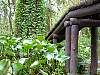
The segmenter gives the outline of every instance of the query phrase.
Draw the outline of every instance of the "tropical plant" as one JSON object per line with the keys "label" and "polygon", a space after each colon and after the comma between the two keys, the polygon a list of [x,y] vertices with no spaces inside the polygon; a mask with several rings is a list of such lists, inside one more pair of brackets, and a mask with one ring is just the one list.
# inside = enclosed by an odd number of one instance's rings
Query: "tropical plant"
{"label": "tropical plant", "polygon": [[[80,33],[79,43],[78,56],[78,67],[77,65],[78,69],[78,73],[83,74],[86,70],[86,68],[85,68],[88,63],[89,65],[90,61],[90,55],[91,57],[90,49],[90,45],[91,41],[90,40],[90,36],[88,29],[82,29],[82,31]],[[86,31],[87,33],[87,34],[85,33]],[[88,31],[88,32],[87,32],[87,31]]]}
{"label": "tropical plant", "polygon": [[64,64],[65,60],[69,59],[68,58],[65,54],[65,53],[62,47],[61,48],[57,47],[61,45],[59,44],[57,45],[51,44],[48,42],[44,40],[43,36],[37,36],[34,38],[29,38],[25,39],[12,37],[2,36],[0,36],[0,68],[1,66],[0,71],[1,75],[7,75],[9,73],[15,75],[41,75],[39,74],[44,75],[63,75],[64,73]]}

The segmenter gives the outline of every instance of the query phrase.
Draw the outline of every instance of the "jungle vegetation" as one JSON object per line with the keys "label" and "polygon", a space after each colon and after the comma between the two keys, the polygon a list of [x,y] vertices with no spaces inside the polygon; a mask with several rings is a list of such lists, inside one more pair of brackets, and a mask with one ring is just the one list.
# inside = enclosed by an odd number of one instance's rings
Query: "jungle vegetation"
{"label": "jungle vegetation", "polygon": [[[64,51],[64,41],[61,43],[54,45],[56,44],[51,44],[49,41],[45,40],[45,37],[50,30],[52,29],[55,24],[60,18],[68,9],[68,8],[72,6],[80,3],[80,1],[80,0],[4,0],[0,0],[0,75],[65,75],[65,68],[64,70],[65,63],[70,57],[67,56]],[[78,71],[79,73],[83,72],[84,68],[85,67],[80,67],[81,63],[88,63],[90,59],[90,32],[89,28],[87,28],[80,31],[79,36],[81,36],[79,39],[79,54],[78,56],[79,60]],[[85,0],[81,0],[82,1],[84,1]]]}

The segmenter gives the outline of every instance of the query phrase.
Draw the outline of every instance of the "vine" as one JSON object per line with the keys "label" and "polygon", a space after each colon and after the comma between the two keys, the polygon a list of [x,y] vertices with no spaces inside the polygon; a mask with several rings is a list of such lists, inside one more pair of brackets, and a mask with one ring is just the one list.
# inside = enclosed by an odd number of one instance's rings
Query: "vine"
{"label": "vine", "polygon": [[42,0],[18,0],[16,1],[16,5],[15,20],[16,34],[18,36],[29,36],[35,34],[42,34],[46,32],[46,28],[45,17],[44,18],[45,14],[44,9],[45,5],[44,7],[44,1]]}

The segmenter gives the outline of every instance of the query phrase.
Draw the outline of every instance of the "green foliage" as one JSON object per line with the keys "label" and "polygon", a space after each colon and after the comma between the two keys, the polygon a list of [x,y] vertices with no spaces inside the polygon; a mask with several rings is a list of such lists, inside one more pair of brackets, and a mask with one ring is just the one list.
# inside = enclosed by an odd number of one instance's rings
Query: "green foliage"
{"label": "green foliage", "polygon": [[9,69],[11,65],[11,64],[10,60],[6,59],[4,59],[0,61],[0,75],[7,75]]}
{"label": "green foliage", "polygon": [[37,33],[41,34],[39,33],[45,34],[46,30],[47,32],[46,28],[45,19],[44,14],[45,16],[44,5],[44,0],[18,0],[16,1],[16,5],[15,20],[16,34],[18,36],[28,36],[34,34],[39,34]]}
{"label": "green foliage", "polygon": [[84,37],[80,37],[79,42],[79,57],[82,61],[86,62],[84,61],[89,60],[90,54],[90,39],[85,36]]}
{"label": "green foliage", "polygon": [[[83,74],[85,70],[85,65],[90,63],[90,57],[91,55],[90,50],[90,46],[91,40],[90,42],[89,34],[85,34],[87,33],[80,35],[79,42],[78,56],[78,67],[77,65],[78,69],[78,73]],[[84,29],[84,31],[85,31],[85,30]]]}
{"label": "green foliage", "polygon": [[[8,19],[8,11],[7,7],[8,9],[7,1],[5,0],[1,0],[0,3],[0,35],[4,34],[8,35],[9,33],[9,29],[8,31],[9,27],[9,25],[8,22],[9,24]],[[3,13],[2,14],[2,12],[3,12]]]}
{"label": "green foliage", "polygon": [[[8,72],[10,68],[10,73],[14,75],[41,75],[39,74],[44,75],[63,75],[64,73],[64,68],[63,68],[65,64],[64,65],[65,60],[69,59],[67,58],[69,57],[65,56],[65,53],[62,47],[59,47],[59,45],[50,44],[48,41],[45,41],[43,36],[37,36],[33,38],[29,38],[25,39],[12,37],[2,36],[0,36],[0,61],[1,59],[0,64],[0,66],[3,68],[0,68],[0,73],[2,73],[5,75],[8,75],[4,73],[7,73],[8,73]],[[3,72],[3,69],[5,69],[5,71]],[[2,47],[3,45],[3,48],[1,48]],[[4,62],[6,63],[3,63]]]}

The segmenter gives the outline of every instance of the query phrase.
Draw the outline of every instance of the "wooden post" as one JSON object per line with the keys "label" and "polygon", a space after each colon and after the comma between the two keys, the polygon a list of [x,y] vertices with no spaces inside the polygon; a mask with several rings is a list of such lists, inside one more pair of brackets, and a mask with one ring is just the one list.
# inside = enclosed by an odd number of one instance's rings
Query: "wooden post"
{"label": "wooden post", "polygon": [[91,60],[90,71],[90,75],[96,75],[97,73],[98,62],[97,49],[97,28],[96,27],[92,27],[91,30]]}
{"label": "wooden post", "polygon": [[[65,49],[66,55],[70,57],[71,45],[71,29],[70,22],[69,21],[65,21],[64,23],[65,29],[65,42],[66,46],[65,44]],[[66,75],[68,73],[70,73],[70,59],[68,59],[65,64]]]}
{"label": "wooden post", "polygon": [[57,38],[59,37],[55,34],[53,34],[53,44],[56,44],[57,42]]}
{"label": "wooden post", "polygon": [[[77,59],[78,45],[78,25],[72,25],[71,28],[71,53],[70,66],[70,75],[77,75]],[[70,19],[70,21],[75,20],[77,19]],[[72,23],[71,22],[71,24],[72,24]]]}

